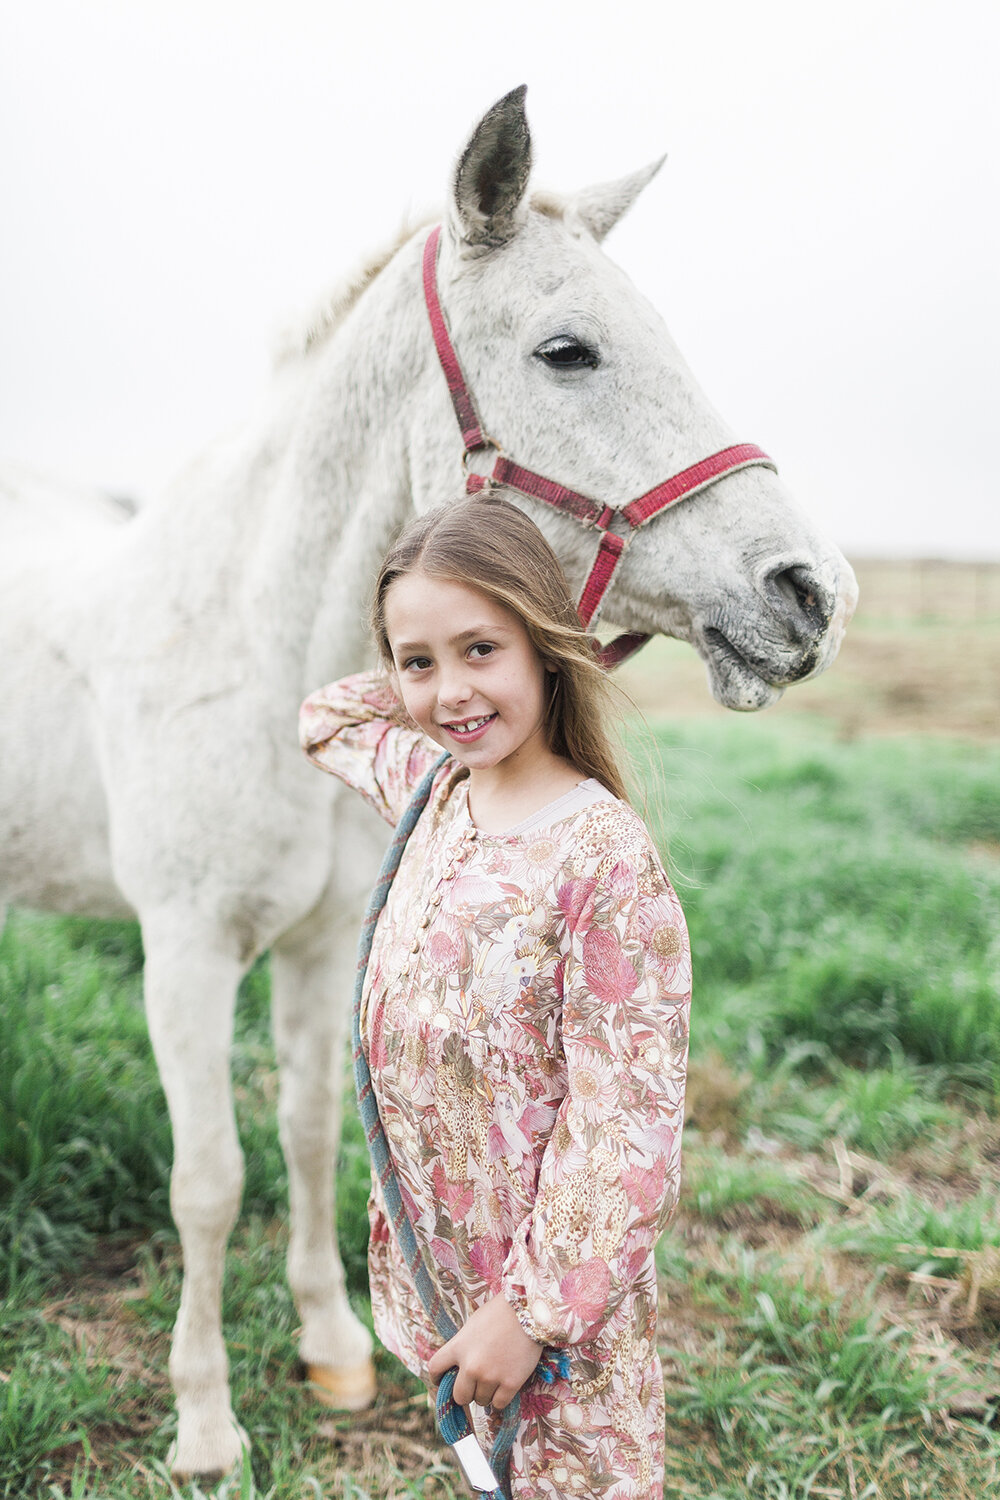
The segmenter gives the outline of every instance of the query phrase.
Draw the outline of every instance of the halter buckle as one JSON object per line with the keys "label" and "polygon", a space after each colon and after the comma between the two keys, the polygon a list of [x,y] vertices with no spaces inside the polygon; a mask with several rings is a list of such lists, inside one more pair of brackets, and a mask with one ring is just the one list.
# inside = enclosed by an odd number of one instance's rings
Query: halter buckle
{"label": "halter buckle", "polygon": [[[463,473],[467,484],[472,478],[481,482],[475,485],[476,490],[488,488],[496,462],[503,452],[501,445],[490,436],[483,434],[481,442],[463,451],[461,460]],[[493,457],[488,472],[484,473],[477,469],[470,467],[471,460],[480,454],[487,452],[492,449]]]}

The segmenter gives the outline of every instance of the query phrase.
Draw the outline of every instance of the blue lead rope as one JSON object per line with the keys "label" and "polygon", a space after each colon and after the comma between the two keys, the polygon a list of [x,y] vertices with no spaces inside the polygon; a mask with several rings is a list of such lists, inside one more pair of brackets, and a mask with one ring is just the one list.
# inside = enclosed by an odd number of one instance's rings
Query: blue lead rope
{"label": "blue lead rope", "polygon": [[[406,1211],[379,1113],[361,1034],[361,1000],[375,929],[409,838],[426,804],[438,772],[450,757],[446,754],[435,763],[419,784],[398,825],[379,872],[360,934],[352,1022],[353,1065],[359,1111],[372,1162],[379,1181],[389,1219],[424,1308],[445,1343],[459,1331],[441,1300],[431,1268]],[[487,1500],[509,1500],[509,1455],[520,1421],[520,1398],[517,1394],[502,1411],[489,1462],[500,1482],[498,1489],[481,1491]],[[453,1390],[457,1369],[451,1369],[442,1378],[437,1389],[436,1412],[437,1424],[443,1440],[452,1446],[472,1432],[466,1411],[454,1402]],[[569,1361],[566,1352],[546,1349],[535,1371],[545,1383],[569,1374]]]}
{"label": "blue lead rope", "polygon": [[[520,1420],[520,1396],[516,1395],[503,1410],[490,1457],[491,1467],[500,1478],[500,1488],[480,1492],[492,1500],[506,1500],[509,1495],[509,1458]],[[453,1400],[453,1390],[458,1370],[454,1367],[445,1372],[438,1385],[436,1404],[436,1417],[439,1430],[446,1443],[453,1447],[474,1433],[465,1409]],[[552,1384],[557,1377],[568,1378],[570,1366],[567,1351],[546,1349],[534,1372],[544,1383]]]}

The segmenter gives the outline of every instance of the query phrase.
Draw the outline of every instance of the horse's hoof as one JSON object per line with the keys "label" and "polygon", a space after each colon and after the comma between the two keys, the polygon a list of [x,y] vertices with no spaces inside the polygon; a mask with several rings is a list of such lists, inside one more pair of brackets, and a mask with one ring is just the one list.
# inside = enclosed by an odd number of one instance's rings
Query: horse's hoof
{"label": "horse's hoof", "polygon": [[313,1364],[306,1366],[306,1379],[314,1388],[313,1394],[323,1405],[336,1409],[350,1411],[359,1411],[371,1405],[375,1398],[377,1389],[374,1366],[371,1360],[366,1360],[362,1363],[345,1369]]}
{"label": "horse's hoof", "polygon": [[219,1431],[187,1430],[188,1424],[181,1423],[178,1438],[170,1447],[167,1457],[167,1466],[173,1478],[180,1483],[196,1481],[203,1486],[212,1485],[238,1471],[249,1448],[249,1439],[243,1429],[231,1420]]}

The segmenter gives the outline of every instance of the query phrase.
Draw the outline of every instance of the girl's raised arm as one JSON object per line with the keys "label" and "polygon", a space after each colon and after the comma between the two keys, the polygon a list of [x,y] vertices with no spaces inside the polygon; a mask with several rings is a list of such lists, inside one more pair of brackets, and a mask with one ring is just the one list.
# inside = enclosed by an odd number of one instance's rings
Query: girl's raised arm
{"label": "girl's raised arm", "polygon": [[441,754],[441,749],[419,731],[400,722],[398,702],[381,671],[349,675],[309,695],[301,707],[299,721],[300,744],[309,760],[358,791],[386,821],[395,827],[422,776]]}

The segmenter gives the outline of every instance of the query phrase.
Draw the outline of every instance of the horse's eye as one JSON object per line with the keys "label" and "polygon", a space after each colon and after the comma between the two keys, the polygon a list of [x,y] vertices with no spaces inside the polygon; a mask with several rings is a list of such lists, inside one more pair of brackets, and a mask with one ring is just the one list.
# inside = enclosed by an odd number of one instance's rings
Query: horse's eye
{"label": "horse's eye", "polygon": [[552,367],[557,369],[596,368],[600,361],[597,350],[568,335],[559,335],[540,345],[535,355]]}

